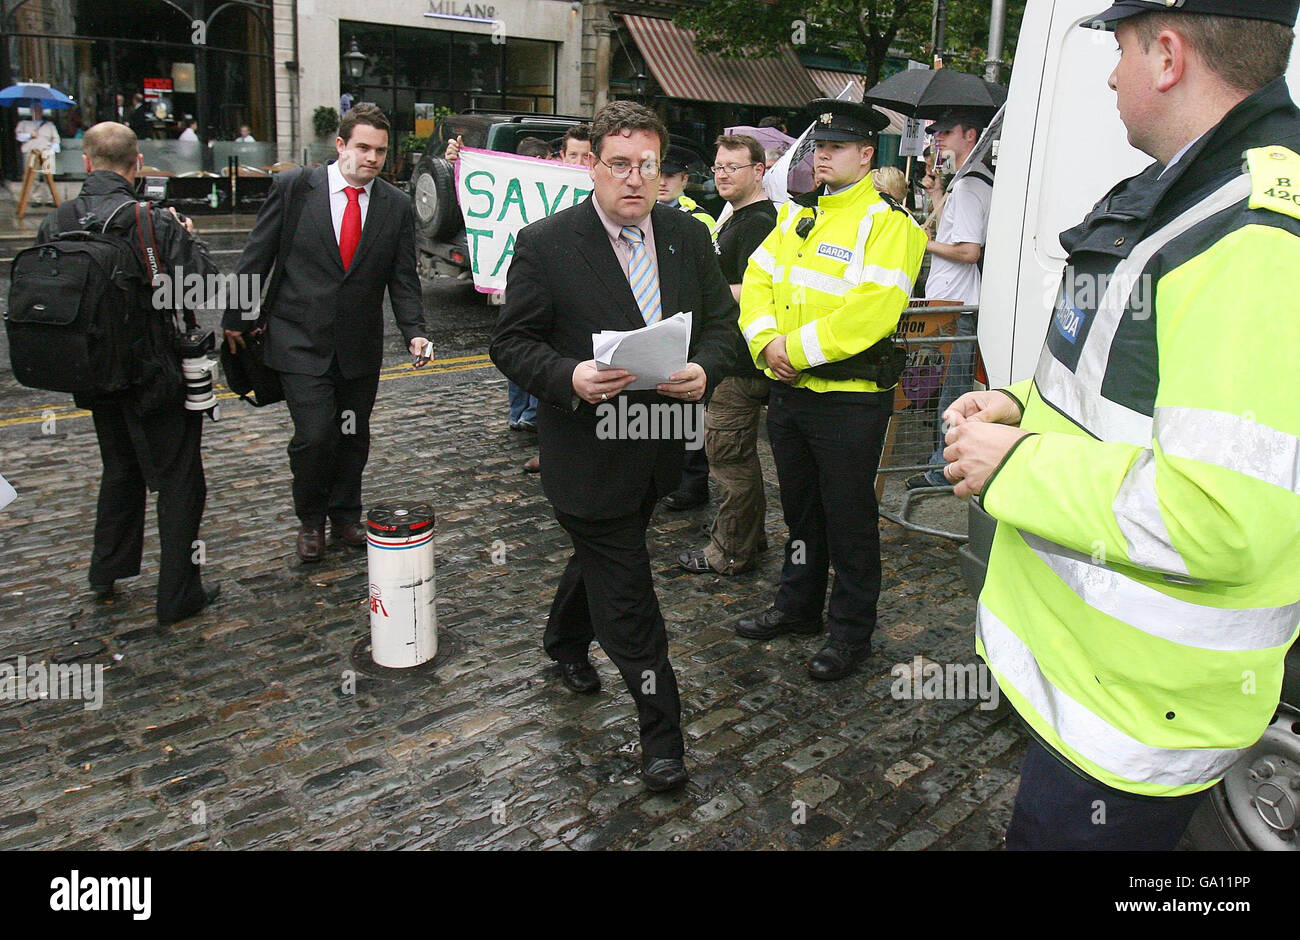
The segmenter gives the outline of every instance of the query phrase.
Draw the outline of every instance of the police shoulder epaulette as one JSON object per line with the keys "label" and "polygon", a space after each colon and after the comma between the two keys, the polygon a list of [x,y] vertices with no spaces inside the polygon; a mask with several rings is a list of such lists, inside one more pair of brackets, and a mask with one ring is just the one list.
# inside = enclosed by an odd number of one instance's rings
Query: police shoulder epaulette
{"label": "police shoulder epaulette", "polygon": [[1270,146],[1247,151],[1245,171],[1251,176],[1252,188],[1249,205],[1251,209],[1266,209],[1300,219],[1300,156],[1293,151],[1279,146]]}
{"label": "police shoulder epaulette", "polygon": [[883,201],[893,209],[893,210],[906,213],[906,209],[893,197],[888,193],[877,191]]}

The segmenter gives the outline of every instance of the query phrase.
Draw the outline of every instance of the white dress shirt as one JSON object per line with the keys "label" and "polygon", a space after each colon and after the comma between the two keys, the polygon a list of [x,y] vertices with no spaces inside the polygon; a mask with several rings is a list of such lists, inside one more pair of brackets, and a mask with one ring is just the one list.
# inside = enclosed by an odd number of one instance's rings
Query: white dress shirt
{"label": "white dress shirt", "polygon": [[[336,162],[327,165],[327,174],[329,189],[331,215],[336,244],[340,240],[342,220],[348,203],[348,197],[343,190],[352,184],[347,183],[338,167]],[[360,207],[362,230],[364,230],[373,180],[367,183],[358,199]]]}

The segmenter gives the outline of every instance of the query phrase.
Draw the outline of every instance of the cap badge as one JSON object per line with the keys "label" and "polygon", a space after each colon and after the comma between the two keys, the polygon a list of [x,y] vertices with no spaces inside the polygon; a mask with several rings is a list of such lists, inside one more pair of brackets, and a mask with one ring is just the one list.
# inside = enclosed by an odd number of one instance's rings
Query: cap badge
{"label": "cap badge", "polygon": [[833,119],[833,112],[825,112],[821,114],[819,119],[822,124],[830,124]]}

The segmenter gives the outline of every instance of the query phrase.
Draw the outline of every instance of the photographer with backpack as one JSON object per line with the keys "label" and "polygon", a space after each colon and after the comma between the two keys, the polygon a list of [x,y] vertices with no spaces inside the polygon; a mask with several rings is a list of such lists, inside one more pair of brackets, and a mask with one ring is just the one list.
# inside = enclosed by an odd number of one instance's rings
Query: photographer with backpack
{"label": "photographer with backpack", "polygon": [[[138,202],[133,184],[142,163],[135,133],[126,125],[105,121],[85,131],[82,156],[88,176],[78,198],[45,219],[39,231],[29,281],[46,272],[48,286],[67,277],[75,264],[59,263],[60,253],[78,251],[91,260],[96,250],[111,260],[116,250],[121,262],[86,266],[75,321],[61,323],[47,310],[42,328],[75,331],[43,345],[64,359],[61,390],[72,391],[77,405],[92,412],[103,464],[89,580],[92,593],[100,600],[114,595],[114,581],[140,574],[147,489],[156,490],[161,556],[155,613],[163,626],[191,617],[215,601],[220,586],[203,587],[195,544],[207,494],[200,447],[206,405],[196,400],[192,381],[188,402],[179,357],[181,342],[200,343],[193,312],[155,307],[153,276],[183,269],[206,278],[218,273],[188,218]],[[26,379],[19,372],[19,347],[13,343],[17,323],[10,332],[16,374],[24,384],[39,384],[43,373],[51,377],[38,387],[59,386],[54,364],[43,366],[35,344],[25,348]],[[21,256],[16,259],[10,317],[23,316],[18,294],[25,271]],[[43,307],[55,307],[60,291],[47,286]],[[112,272],[96,295],[96,270]],[[79,357],[85,367],[83,375],[69,377]],[[182,336],[176,319],[181,315],[189,331]],[[43,249],[47,268],[39,269]],[[84,337],[74,335],[79,323]]]}

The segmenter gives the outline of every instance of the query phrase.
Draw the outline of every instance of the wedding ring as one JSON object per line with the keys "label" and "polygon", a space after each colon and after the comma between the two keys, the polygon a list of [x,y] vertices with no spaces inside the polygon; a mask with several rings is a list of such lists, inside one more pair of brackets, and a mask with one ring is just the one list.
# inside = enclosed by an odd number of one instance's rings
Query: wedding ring
{"label": "wedding ring", "polygon": [[602,392],[601,395],[601,400],[604,401],[608,399],[607,393]]}

